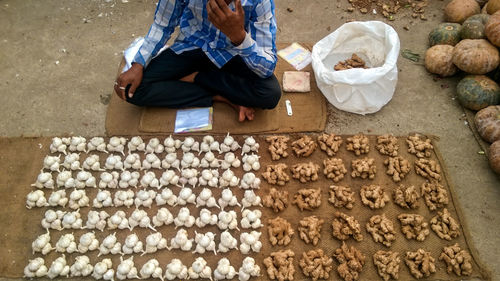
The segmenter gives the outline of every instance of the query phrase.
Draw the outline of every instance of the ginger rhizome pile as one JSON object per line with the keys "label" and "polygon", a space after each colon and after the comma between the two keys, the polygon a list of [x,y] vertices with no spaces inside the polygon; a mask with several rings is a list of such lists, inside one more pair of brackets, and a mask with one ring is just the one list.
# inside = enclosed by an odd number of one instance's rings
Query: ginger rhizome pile
{"label": "ginger rhizome pile", "polygon": [[306,277],[308,277],[315,281],[319,279],[329,279],[329,273],[333,268],[333,262],[332,258],[325,254],[322,249],[317,249],[315,250],[311,250],[302,254],[302,258],[299,261],[299,265],[302,269],[302,271]]}
{"label": "ginger rhizome pile", "polygon": [[433,146],[430,139],[428,138],[424,139],[424,137],[417,134],[417,135],[412,136],[408,136],[406,141],[408,145],[408,152],[414,154],[418,157],[421,158],[426,157],[430,157],[432,154]]}
{"label": "ginger rhizome pile", "polygon": [[370,185],[366,186],[362,186],[360,193],[361,199],[363,204],[373,209],[383,208],[390,200],[390,199],[387,193],[385,192],[383,187],[379,185]]}
{"label": "ginger rhizome pile", "polygon": [[285,136],[269,136],[265,138],[269,145],[268,149],[271,155],[273,161],[274,160],[279,160],[279,159],[288,157],[288,153],[287,150],[288,146],[287,143],[289,140],[289,138]]}
{"label": "ginger rhizome pile", "polygon": [[365,69],[369,67],[366,66],[366,62],[355,53],[353,53],[350,59],[347,59],[343,61],[339,61],[334,67],[334,70],[337,71],[345,70],[355,68],[361,68]]}
{"label": "ginger rhizome pile", "polygon": [[431,274],[436,272],[435,260],[430,253],[421,248],[414,252],[407,252],[405,258],[405,262],[413,276],[418,279],[425,277],[429,277]]}
{"label": "ginger rhizome pile", "polygon": [[313,153],[317,146],[316,142],[310,137],[306,135],[293,142],[292,143],[292,149],[298,158],[299,157],[306,157],[312,154]]}
{"label": "ginger rhizome pile", "polygon": [[334,156],[338,151],[340,147],[343,142],[342,138],[340,136],[333,134],[335,133],[327,134],[324,133],[319,136],[317,140],[319,144],[320,149],[326,152],[329,157]]}
{"label": "ginger rhizome pile", "polygon": [[421,158],[415,161],[415,170],[417,174],[425,178],[431,182],[438,181],[442,180],[441,179],[441,168],[439,164],[435,161],[434,160],[430,160],[423,158]]}
{"label": "ginger rhizome pile", "polygon": [[320,167],[319,165],[312,162],[307,162],[309,163],[300,163],[293,165],[291,169],[293,179],[297,179],[302,183],[306,183],[312,181],[317,181],[318,179],[318,174]]}
{"label": "ginger rhizome pile", "polygon": [[400,156],[396,156],[398,157],[390,157],[384,161],[384,163],[387,167],[387,169],[386,174],[391,176],[394,182],[400,182],[411,170],[410,164],[408,160]]}
{"label": "ginger rhizome pile", "polygon": [[348,137],[346,143],[346,149],[349,151],[353,151],[355,154],[357,156],[368,153],[370,149],[369,140],[367,137],[362,134],[358,134],[351,137]]}
{"label": "ginger rhizome pile", "polygon": [[363,236],[361,233],[361,227],[358,221],[353,217],[341,212],[336,211],[334,215],[335,217],[332,222],[332,233],[333,237],[343,241],[348,239],[351,237],[357,241],[363,241]]}
{"label": "ginger rhizome pile", "polygon": [[387,218],[384,213],[381,215],[376,215],[372,216],[366,225],[367,232],[369,232],[375,242],[379,242],[388,247],[392,246],[392,242],[396,239],[396,233],[392,221]]}
{"label": "ginger rhizome pile", "polygon": [[280,164],[273,165],[269,165],[266,167],[266,171],[262,173],[262,177],[270,184],[279,185],[286,185],[284,184],[290,180],[290,179],[287,173],[286,174],[287,165],[282,163],[278,163]]}
{"label": "ginger rhizome pile", "polygon": [[269,257],[267,257],[263,260],[263,264],[266,266],[269,279],[281,281],[294,280],[295,269],[293,264],[295,253],[288,249],[287,250],[283,250],[276,252],[272,252]]}
{"label": "ginger rhizome pile", "polygon": [[446,247],[444,247],[442,252],[440,256],[439,255],[439,259],[446,263],[448,273],[454,272],[458,276],[469,276],[472,272],[472,266],[471,262],[472,258],[468,251],[461,249],[457,242],[456,244]]}
{"label": "ginger rhizome pile", "polygon": [[411,185],[412,186],[406,186],[401,184],[394,190],[393,197],[394,202],[398,205],[403,208],[410,209],[414,209],[418,208],[419,204],[418,201],[421,196],[420,192],[418,190],[415,186]]}
{"label": "ginger rhizome pile", "polygon": [[317,245],[321,237],[320,231],[325,220],[320,219],[316,216],[310,216],[304,218],[300,221],[298,227],[299,237],[307,244],[311,243],[315,246]]}
{"label": "ginger rhizome pile", "polygon": [[343,207],[347,209],[352,209],[354,205],[355,201],[355,196],[354,198],[355,193],[352,191],[350,187],[332,185],[334,186],[330,186],[329,194],[330,196],[328,200],[333,206],[337,208],[341,208]]}
{"label": "ginger rhizome pile", "polygon": [[270,189],[269,193],[264,196],[262,200],[264,206],[269,207],[267,208],[272,208],[274,212],[279,212],[287,208],[288,204],[288,191],[284,190],[278,190],[274,187]]}
{"label": "ginger rhizome pile", "polygon": [[376,170],[375,160],[373,158],[369,158],[365,157],[366,158],[359,159],[355,159],[351,161],[351,166],[352,170],[351,177],[354,178],[361,177],[359,178],[365,179],[370,178],[368,179],[373,179],[375,178]]}
{"label": "ginger rhizome pile", "polygon": [[398,218],[401,224],[401,231],[407,239],[414,239],[418,241],[424,241],[426,237],[430,234],[429,227],[423,216],[416,214],[399,214]]}
{"label": "ginger rhizome pile", "polygon": [[434,182],[427,182],[422,184],[421,191],[423,197],[428,208],[432,211],[442,208],[447,205],[449,200],[448,198],[448,194],[446,190],[443,186],[438,183]]}
{"label": "ginger rhizome pile", "polygon": [[438,211],[438,215],[437,215],[431,219],[430,224],[432,229],[441,239],[450,240],[459,236],[460,234],[459,230],[460,226],[456,221],[451,215],[445,207],[442,211]]}
{"label": "ginger rhizome pile", "polygon": [[398,155],[398,151],[399,147],[397,138],[392,135],[388,134],[386,134],[377,137],[377,141],[376,148],[381,154],[386,155],[393,157],[395,157]]}
{"label": "ginger rhizome pile", "polygon": [[399,278],[399,272],[400,258],[398,252],[386,251],[378,250],[373,256],[373,261],[376,267],[377,267],[377,271],[380,277],[386,281],[392,278],[396,280]]}
{"label": "ginger rhizome pile", "polygon": [[319,207],[321,204],[321,189],[317,188],[319,189],[301,189],[294,195],[294,199],[291,204],[296,204],[297,206],[301,211],[306,210],[312,210]]}
{"label": "ginger rhizome pile", "polygon": [[341,247],[335,250],[333,256],[339,264],[337,271],[340,277],[346,281],[351,281],[358,280],[364,264],[365,262],[365,256],[357,249],[353,246],[349,247],[343,242]]}
{"label": "ginger rhizome pile", "polygon": [[268,224],[267,226],[268,230],[268,234],[270,242],[273,246],[277,245],[284,246],[288,245],[291,241],[294,231],[292,228],[290,223],[286,220],[280,217],[276,217],[276,218],[268,220]]}
{"label": "ginger rhizome pile", "polygon": [[342,159],[338,158],[328,158],[330,159],[325,159],[323,162],[324,167],[323,172],[326,177],[333,180],[335,182],[342,180],[347,172],[347,169],[346,169]]}

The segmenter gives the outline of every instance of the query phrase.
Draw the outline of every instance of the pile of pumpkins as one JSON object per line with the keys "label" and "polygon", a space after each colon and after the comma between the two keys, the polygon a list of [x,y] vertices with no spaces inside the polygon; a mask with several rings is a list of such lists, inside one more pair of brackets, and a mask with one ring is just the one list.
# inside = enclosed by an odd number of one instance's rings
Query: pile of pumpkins
{"label": "pile of pumpkins", "polygon": [[457,85],[457,98],[462,105],[471,110],[477,111],[475,121],[479,133],[484,140],[491,143],[489,155],[490,165],[495,172],[500,174],[500,85],[500,57],[499,53],[500,41],[500,0],[452,0],[445,6],[444,13],[445,22],[440,24],[428,34],[430,47],[425,53],[425,67],[430,72],[445,77],[453,76],[461,70],[465,75]]}

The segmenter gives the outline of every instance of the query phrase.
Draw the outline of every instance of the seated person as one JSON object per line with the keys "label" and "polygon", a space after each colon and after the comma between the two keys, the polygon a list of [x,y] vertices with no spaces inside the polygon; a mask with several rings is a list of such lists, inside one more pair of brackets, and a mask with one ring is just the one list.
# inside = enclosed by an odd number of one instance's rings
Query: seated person
{"label": "seated person", "polygon": [[[277,105],[281,96],[279,83],[273,74],[277,59],[275,42],[276,38],[276,25],[274,0],[160,0],[157,6],[153,23],[132,63],[131,68],[117,77],[114,89],[120,98],[138,106],[151,106],[175,108],[196,107],[209,107],[215,101],[228,103],[238,111],[239,121],[253,120],[255,112],[253,108],[272,109]],[[177,26],[181,27],[180,32],[173,45],[158,55],[159,50],[164,46]]]}

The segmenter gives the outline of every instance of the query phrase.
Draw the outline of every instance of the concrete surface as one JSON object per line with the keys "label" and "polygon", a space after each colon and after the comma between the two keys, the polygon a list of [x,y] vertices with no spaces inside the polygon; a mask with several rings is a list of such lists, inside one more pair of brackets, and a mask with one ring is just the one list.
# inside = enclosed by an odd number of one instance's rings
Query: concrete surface
{"label": "concrete surface", "polygon": [[[156,1],[132,0],[128,2],[96,0],[83,1],[71,0],[18,1],[12,0],[0,0],[0,120],[0,136],[27,136],[72,134],[85,135],[103,135],[106,106],[111,91],[122,50],[136,37],[146,33],[152,20]],[[486,157],[477,153],[481,150],[464,118],[464,111],[454,99],[454,89],[457,79],[435,80],[425,70],[421,63],[414,63],[401,57],[398,63],[400,70],[399,83],[393,100],[378,113],[366,116],[344,113],[329,106],[330,115],[327,130],[342,134],[362,132],[375,134],[390,133],[403,135],[416,131],[439,136],[438,146],[447,164],[475,244],[483,261],[493,273],[493,280],[500,280],[500,184],[499,177],[492,173],[488,166]],[[347,0],[276,0],[276,11],[278,22],[278,42],[315,42],[350,19],[366,20],[382,18],[375,15],[350,14],[346,12]],[[429,21],[412,20],[407,11],[396,16],[396,21],[389,22],[400,35],[402,49],[407,48],[422,55],[427,47],[427,34],[441,19],[445,1],[430,1],[426,14]],[[403,30],[403,26],[408,26],[410,31]]]}

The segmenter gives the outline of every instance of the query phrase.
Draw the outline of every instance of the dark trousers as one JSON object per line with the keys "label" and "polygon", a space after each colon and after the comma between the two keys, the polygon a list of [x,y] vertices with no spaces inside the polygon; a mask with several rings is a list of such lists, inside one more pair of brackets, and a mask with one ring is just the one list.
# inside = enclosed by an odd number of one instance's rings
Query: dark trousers
{"label": "dark trousers", "polygon": [[[248,68],[246,64],[240,56],[234,57],[220,69],[215,66],[200,49],[184,52],[178,55],[168,49],[151,61],[144,71],[142,81],[131,99],[127,97],[127,101],[138,106],[150,106],[176,108],[195,107],[205,107],[213,105],[213,95],[219,95],[224,97],[234,104],[248,107],[270,109],[275,108],[281,96],[281,89],[275,75],[267,78],[261,78]],[[194,83],[179,81],[179,79],[197,71]]]}

